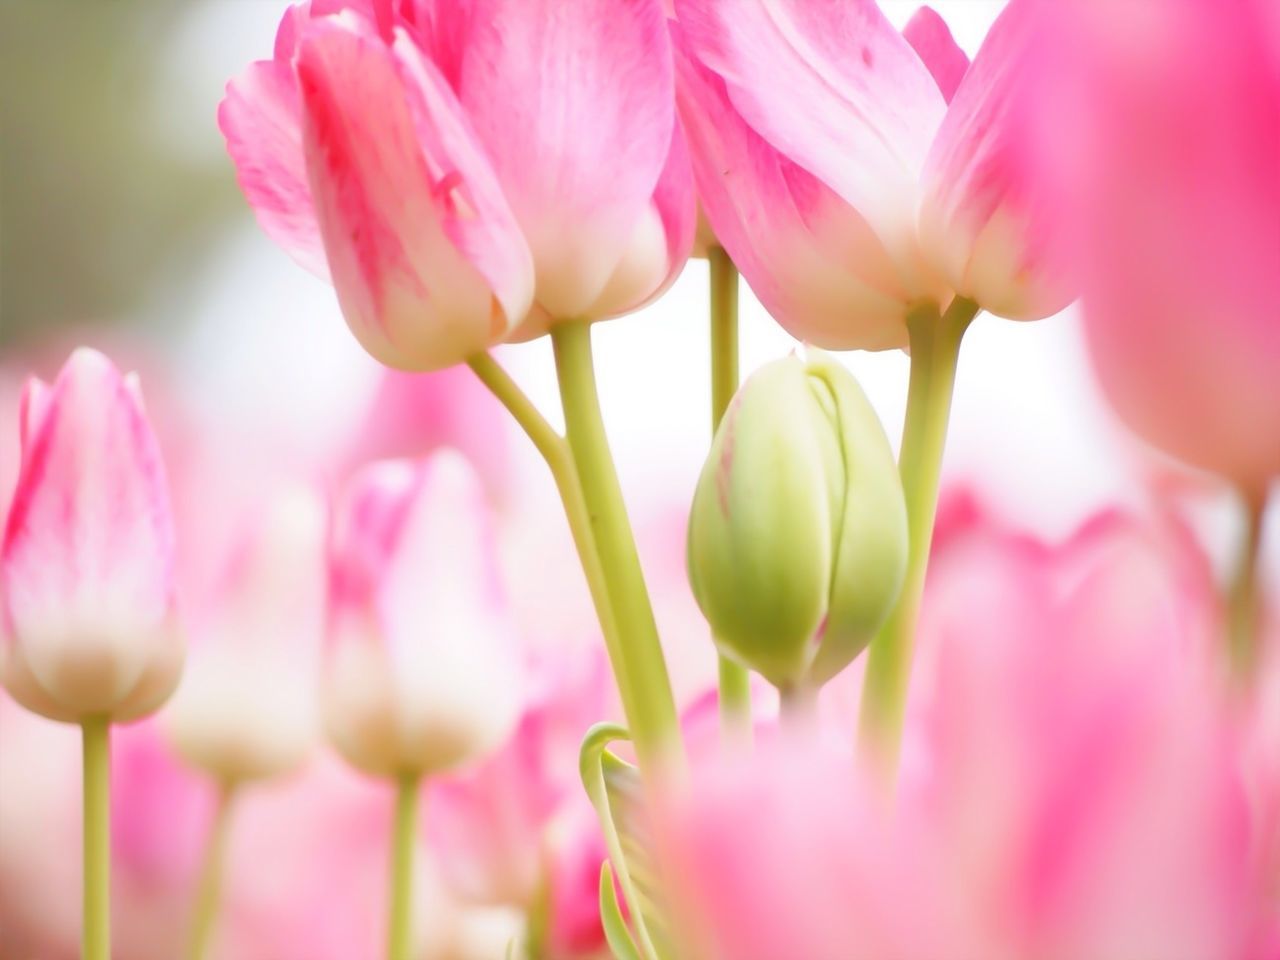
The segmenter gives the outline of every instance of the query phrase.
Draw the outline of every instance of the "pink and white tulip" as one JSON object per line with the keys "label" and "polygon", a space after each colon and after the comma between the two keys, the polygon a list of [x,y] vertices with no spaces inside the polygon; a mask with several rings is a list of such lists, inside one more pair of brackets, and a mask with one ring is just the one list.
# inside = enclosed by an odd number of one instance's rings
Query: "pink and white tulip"
{"label": "pink and white tulip", "polygon": [[695,208],[687,151],[675,121],[671,53],[660,0],[585,3],[571,15],[553,0],[490,0],[464,5],[426,0],[312,0],[289,8],[279,28],[273,60],[257,62],[229,87],[218,116],[243,189],[265,230],[306,266],[332,278],[349,324],[366,349],[388,365],[417,370],[450,366],[500,341],[534,337],[559,320],[595,320],[634,310],[663,291],[680,271],[693,243]]}
{"label": "pink and white tulip", "polygon": [[885,349],[906,345],[906,311],[928,299],[945,307],[954,296],[967,297],[991,313],[1014,319],[1044,318],[1065,306],[1071,295],[1043,248],[1049,224],[1021,177],[1009,114],[1026,63],[1029,0],[1013,0],[997,21],[971,68],[937,14],[924,9],[901,35],[871,0],[824,4],[793,0],[772,4],[738,4],[728,0],[679,0],[676,4],[680,111],[690,140],[700,200],[716,235],[769,311],[797,338],[831,349]]}
{"label": "pink and white tulip", "polygon": [[497,576],[490,521],[478,478],[462,456],[446,449],[421,462],[393,461],[369,465],[354,477],[336,510],[330,537],[328,639],[322,679],[322,708],[329,737],[340,753],[356,767],[374,775],[437,774],[472,762],[498,747],[511,730],[520,712],[518,652]]}
{"label": "pink and white tulip", "polygon": [[43,716],[71,723],[102,714],[115,721],[133,720],[154,711],[169,697],[178,682],[184,653],[175,611],[173,522],[161,453],[145,412],[137,377],[121,375],[105,356],[85,348],[73,353],[51,386],[33,377],[23,395],[20,415],[21,467],[0,550],[0,679],[18,702]]}
{"label": "pink and white tulip", "polygon": [[317,684],[324,605],[325,571],[324,557],[325,505],[318,495],[303,486],[281,488],[246,524],[195,633],[182,683],[163,716],[165,729],[175,749],[188,762],[218,780],[231,783],[268,778],[295,770],[306,760],[319,735]]}
{"label": "pink and white tulip", "polygon": [[1040,170],[1063,203],[1058,213],[1082,287],[1087,342],[1102,386],[1123,419],[1148,441],[1173,456],[1232,479],[1258,496],[1280,472],[1280,140],[1280,17],[1266,0],[1172,0],[1160,4],[1044,3],[1041,21],[1043,69],[1027,107],[1037,140]]}

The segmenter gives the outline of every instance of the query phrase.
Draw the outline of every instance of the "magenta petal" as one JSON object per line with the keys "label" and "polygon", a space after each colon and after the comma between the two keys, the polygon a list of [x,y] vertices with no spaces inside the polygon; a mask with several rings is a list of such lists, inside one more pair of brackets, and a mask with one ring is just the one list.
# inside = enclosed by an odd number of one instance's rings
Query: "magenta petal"
{"label": "magenta petal", "polygon": [[970,65],[969,58],[955,41],[949,28],[944,19],[930,7],[924,5],[914,14],[903,30],[903,35],[922,60],[937,84],[946,102],[951,103]]}

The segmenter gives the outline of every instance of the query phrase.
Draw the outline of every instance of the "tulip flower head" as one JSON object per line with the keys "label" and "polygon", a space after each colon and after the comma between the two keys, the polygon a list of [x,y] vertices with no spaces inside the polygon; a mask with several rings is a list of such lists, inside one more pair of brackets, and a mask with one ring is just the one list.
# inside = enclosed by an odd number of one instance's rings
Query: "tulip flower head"
{"label": "tulip flower head", "polygon": [[394,461],[377,463],[357,473],[337,508],[330,536],[328,637],[322,684],[322,708],[329,736],[338,751],[354,766],[375,775],[433,774],[459,767],[498,747],[519,716],[518,671],[511,627],[499,588],[487,512],[478,478],[461,455],[446,449],[421,462]]}
{"label": "tulip flower head", "polygon": [[825,682],[845,667],[866,646],[897,598],[905,571],[907,543],[906,511],[896,465],[881,424],[851,373],[823,353],[813,350],[805,361],[793,355],[762,367],[743,384],[720,425],[696,490],[689,523],[688,558],[692,589],[724,653],[745,663],[781,689]]}
{"label": "tulip flower head", "polygon": [[500,341],[538,336],[557,320],[595,320],[634,310],[663,291],[677,276],[694,242],[695,204],[687,151],[675,120],[671,55],[661,0],[583,3],[572,16],[555,0],[489,0],[467,5],[417,0],[315,0],[289,8],[280,25],[273,59],[255,63],[229,87],[218,116],[243,189],[265,230],[304,265],[332,279],[348,323],[366,350],[390,366],[419,370],[450,366]]}
{"label": "tulip flower head", "polygon": [[73,722],[96,716],[127,722],[157,709],[175,689],[184,659],[175,613],[173,522],[161,453],[145,412],[136,376],[122,376],[104,355],[88,349],[74,351],[51,386],[33,377],[23,396],[20,416],[21,468],[0,551],[0,679],[21,705],[51,719]]}
{"label": "tulip flower head", "polygon": [[1032,320],[1065,307],[1071,294],[1044,254],[1045,223],[1014,162],[1010,104],[1027,57],[1028,0],[1013,0],[997,21],[971,68],[937,14],[923,10],[901,35],[871,0],[831,3],[738,4],[730,0],[680,0],[675,4],[680,110],[690,141],[699,196],[714,232],[770,313],[794,336],[829,349],[888,349],[907,344],[906,314],[913,305],[928,300],[943,308],[958,295],[1001,317]]}

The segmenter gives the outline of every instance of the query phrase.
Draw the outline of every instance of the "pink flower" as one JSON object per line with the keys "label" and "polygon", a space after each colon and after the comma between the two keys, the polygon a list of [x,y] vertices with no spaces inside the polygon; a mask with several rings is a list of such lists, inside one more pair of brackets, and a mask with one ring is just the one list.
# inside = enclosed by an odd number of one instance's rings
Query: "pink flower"
{"label": "pink flower", "polygon": [[558,319],[597,319],[634,310],[672,283],[693,245],[695,209],[687,152],[675,122],[670,48],[660,0],[594,1],[570,16],[553,0],[488,0],[466,5],[420,0],[313,0],[291,7],[280,24],[274,59],[256,63],[229,87],[218,116],[243,188],[265,230],[305,265],[332,278],[348,322],[365,348],[387,364],[412,370],[449,366],[500,341],[537,336]]}
{"label": "pink flower", "polygon": [[1259,493],[1280,470],[1280,175],[1280,18],[1268,0],[1171,0],[1167,3],[1105,4],[1093,2],[1043,5],[1044,67],[1028,107],[1039,136],[1040,167],[1055,195],[1065,199],[1059,212],[1083,291],[1088,344],[1102,385],[1121,416],[1150,443],[1177,457],[1232,479]]}
{"label": "pink flower", "polygon": [[736,4],[730,0],[680,0],[676,4],[680,110],[692,147],[699,198],[717,236],[770,312],[796,337],[830,349],[903,347],[908,306],[925,299],[945,305],[957,294],[993,313],[1018,320],[1047,316],[1067,305],[1069,294],[1042,254],[1047,225],[1022,179],[1008,114],[1027,57],[1027,0],[1013,0],[994,26],[971,69],[939,17],[925,9],[901,36],[871,0],[831,3]]}
{"label": "pink flower", "polygon": [[28,708],[52,719],[71,721],[102,713],[120,722],[145,716],[166,700],[178,682],[184,653],[174,611],[174,538],[172,518],[161,455],[145,413],[136,376],[122,377],[106,357],[85,348],[72,353],[52,387],[33,377],[23,396],[20,416],[21,468],[0,551],[0,677],[15,699]]}
{"label": "pink flower", "polygon": [[435,774],[474,760],[497,747],[511,729],[520,711],[517,656],[512,627],[499,586],[488,512],[477,477],[462,456],[446,449],[421,462],[390,461],[374,464],[357,473],[337,508],[330,537],[328,641],[322,683],[322,707],[331,742],[348,761],[364,771],[387,777],[410,771]]}
{"label": "pink flower", "polygon": [[951,547],[954,562],[933,571],[924,644],[937,646],[938,666],[931,695],[909,717],[924,754],[889,805],[841,754],[764,751],[750,768],[712,771],[696,788],[674,821],[675,901],[687,909],[698,956],[769,960],[800,956],[813,960],[929,960],[941,956],[1049,960],[1159,957],[1174,960],[1249,960],[1260,916],[1269,909],[1251,848],[1251,834],[1269,821],[1247,807],[1240,777],[1241,737],[1217,693],[1204,649],[1190,642],[1181,597],[1156,590],[1148,571],[1100,525],[1061,551],[1034,545],[1025,537],[967,535]]}

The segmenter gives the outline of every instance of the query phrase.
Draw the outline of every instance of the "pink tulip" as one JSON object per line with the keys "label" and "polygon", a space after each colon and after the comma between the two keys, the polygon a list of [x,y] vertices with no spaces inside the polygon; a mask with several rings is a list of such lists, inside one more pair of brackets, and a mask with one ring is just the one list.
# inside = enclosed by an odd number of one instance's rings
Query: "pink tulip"
{"label": "pink tulip", "polygon": [[552,0],[488,0],[466,5],[420,0],[314,0],[291,7],[279,26],[274,59],[256,63],[229,87],[219,117],[242,187],[266,231],[305,265],[332,278],[348,322],[363,345],[379,360],[406,369],[444,368],[503,340],[536,337],[557,319],[598,319],[634,310],[663,291],[680,271],[693,242],[695,210],[687,152],[674,120],[671,55],[660,0],[588,3],[571,16]]}
{"label": "pink tulip", "polygon": [[330,537],[328,641],[323,676],[322,707],[331,741],[351,764],[375,775],[394,776],[410,770],[432,775],[474,760],[497,747],[512,728],[521,707],[513,630],[499,586],[489,518],[477,477],[462,456],[446,449],[421,462],[388,461],[369,466],[355,475],[337,508]]}
{"label": "pink tulip", "polygon": [[1059,212],[1083,290],[1088,343],[1101,384],[1122,417],[1149,442],[1179,458],[1233,479],[1258,495],[1280,471],[1280,120],[1280,20],[1269,0],[1172,0],[1166,3],[1105,4],[1094,2],[1043,5],[1044,71],[1028,109],[1039,133],[1040,163],[1054,194],[1065,200]]}
{"label": "pink tulip", "polygon": [[1252,960],[1259,917],[1272,910],[1251,849],[1253,833],[1270,821],[1247,808],[1240,778],[1241,737],[1215,690],[1204,647],[1189,644],[1180,598],[1160,585],[1103,527],[1059,551],[1017,536],[964,534],[949,565],[933,567],[923,645],[937,646],[938,668],[929,700],[909,716],[924,755],[889,805],[841,754],[763,751],[750,767],[707,772],[674,820],[675,901],[687,910],[698,957],[768,960],[802,956],[810,960],[928,960],[942,956],[1050,960],[1158,957],[1174,960]]}
{"label": "pink tulip", "polygon": [[20,418],[21,468],[0,551],[0,633],[0,676],[13,697],[29,709],[53,719],[74,722],[97,714],[124,722],[153,712],[174,690],[182,667],[183,649],[174,611],[174,532],[161,454],[145,413],[136,376],[122,377],[106,357],[85,348],[73,353],[51,387],[33,377],[23,397]]}
{"label": "pink tulip", "polygon": [[1027,58],[1028,0],[1013,0],[993,27],[971,70],[937,14],[924,10],[911,24],[904,39],[870,0],[817,4],[792,0],[766,6],[721,0],[679,0],[676,4],[680,110],[690,141],[699,196],[716,235],[769,311],[796,337],[830,349],[885,349],[906,345],[906,310],[923,299],[945,306],[957,294],[993,313],[1018,320],[1052,315],[1068,303],[1068,292],[1044,255],[1045,220],[1021,179],[1008,113]]}

